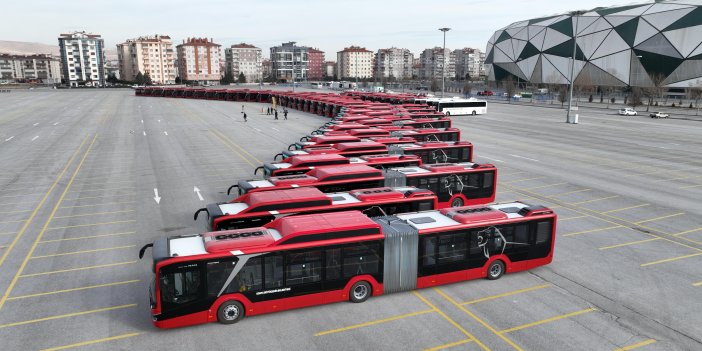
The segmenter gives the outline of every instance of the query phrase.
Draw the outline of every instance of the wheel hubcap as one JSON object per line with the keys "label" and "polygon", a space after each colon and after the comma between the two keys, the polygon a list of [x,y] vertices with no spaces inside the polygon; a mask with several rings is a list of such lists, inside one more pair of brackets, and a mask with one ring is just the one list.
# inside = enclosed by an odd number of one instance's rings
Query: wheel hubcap
{"label": "wheel hubcap", "polygon": [[354,297],[357,299],[364,299],[367,293],[367,287],[364,285],[358,285],[354,290]]}
{"label": "wheel hubcap", "polygon": [[498,276],[501,272],[501,266],[498,264],[494,264],[491,268],[490,272],[493,277]]}
{"label": "wheel hubcap", "polygon": [[228,320],[233,320],[237,318],[239,314],[239,312],[238,307],[237,307],[233,305],[229,305],[231,306],[227,306],[224,311],[225,318]]}

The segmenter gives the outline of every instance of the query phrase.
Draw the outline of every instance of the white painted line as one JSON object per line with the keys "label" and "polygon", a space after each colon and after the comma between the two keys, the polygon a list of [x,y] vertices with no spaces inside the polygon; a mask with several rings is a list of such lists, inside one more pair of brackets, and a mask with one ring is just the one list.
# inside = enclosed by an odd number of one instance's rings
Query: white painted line
{"label": "white painted line", "polygon": [[10,137],[6,139],[5,140],[5,141],[9,141],[13,139],[15,137],[13,136]]}
{"label": "white painted line", "polygon": [[479,156],[482,158],[496,162],[504,162],[504,161],[497,159],[492,158],[484,156]]}
{"label": "white painted line", "polygon": [[277,128],[271,127],[271,129],[276,130],[274,131],[279,131]]}
{"label": "white painted line", "polygon": [[143,118],[141,121],[142,125],[144,122]]}
{"label": "white painted line", "polygon": [[143,135],[146,136],[146,132],[144,130]]}
{"label": "white painted line", "polygon": [[31,141],[37,140],[36,139],[40,137],[38,135],[31,139]]}
{"label": "white painted line", "polygon": [[33,126],[35,126],[39,125],[39,123],[34,123]]}
{"label": "white painted line", "polygon": [[159,124],[161,121],[160,119],[157,120]]}
{"label": "white painted line", "polygon": [[58,125],[59,122],[55,122],[53,125],[55,126]]}
{"label": "white painted line", "polygon": [[256,131],[261,132],[261,130],[257,128],[254,128]]}
{"label": "white painted line", "polygon": [[541,162],[538,160],[526,157],[521,156],[517,155],[511,154],[509,155],[517,158],[519,158],[524,159],[536,162]]}
{"label": "white painted line", "polygon": [[167,131],[164,131],[164,133],[167,137],[168,135]]}
{"label": "white painted line", "polygon": [[158,203],[156,204],[160,204],[161,197],[159,197],[158,193],[158,189],[156,188],[154,188],[154,200]]}
{"label": "white painted line", "polygon": [[204,198],[202,196],[200,192],[201,190],[196,186],[194,186],[194,191],[197,195],[200,201],[204,201]]}

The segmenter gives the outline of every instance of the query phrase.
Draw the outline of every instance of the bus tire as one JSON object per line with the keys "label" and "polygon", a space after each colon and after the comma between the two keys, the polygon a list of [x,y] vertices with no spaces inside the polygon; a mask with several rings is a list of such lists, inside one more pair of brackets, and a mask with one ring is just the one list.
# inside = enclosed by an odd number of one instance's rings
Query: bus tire
{"label": "bus tire", "polygon": [[475,116],[477,114],[475,110],[473,112],[472,110],[472,115]]}
{"label": "bus tire", "polygon": [[504,274],[505,270],[505,264],[500,260],[496,260],[492,262],[488,268],[487,273],[487,279],[490,280],[496,280],[498,279]]}
{"label": "bus tire", "polygon": [[242,304],[237,301],[227,301],[222,304],[218,309],[217,316],[219,322],[223,324],[232,324],[236,323],[244,317],[244,308]]}
{"label": "bus tire", "polygon": [[368,282],[364,281],[359,281],[352,285],[349,292],[349,298],[351,302],[356,303],[361,303],[367,300],[371,295],[371,286]]}
{"label": "bus tire", "polygon": [[449,110],[448,112],[447,110],[446,115],[446,116],[450,116],[451,115]]}
{"label": "bus tire", "polygon": [[462,198],[460,197],[456,197],[451,203],[451,207],[462,207],[464,204],[464,202]]}

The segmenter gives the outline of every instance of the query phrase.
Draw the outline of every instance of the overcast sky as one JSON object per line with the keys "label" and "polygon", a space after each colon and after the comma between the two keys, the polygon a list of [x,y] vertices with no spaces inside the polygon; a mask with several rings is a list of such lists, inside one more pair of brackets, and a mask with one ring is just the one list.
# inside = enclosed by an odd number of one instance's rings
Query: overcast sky
{"label": "overcast sky", "polygon": [[590,9],[595,7],[628,4],[632,0],[593,0],[571,1],[537,0],[421,0],[353,0],[349,1],[327,0],[211,0],[128,0],[116,1],[94,0],[33,0],[29,2],[4,0],[0,25],[1,40],[26,41],[56,44],[58,33],[83,30],[103,35],[107,49],[127,39],[144,35],[168,34],[178,43],[188,37],[210,37],[224,46],[242,42],[253,44],[263,49],[264,56],[269,56],[269,47],[288,41],[296,41],[300,45],[316,47],[326,52],[326,60],[336,60],[336,52],[350,45],[359,45],[374,51],[392,46],[407,48],[416,54],[425,48],[442,45],[442,34],[437,28],[450,27],[445,41],[448,48],[476,47],[485,50],[487,41],[494,31],[513,22],[580,9]]}

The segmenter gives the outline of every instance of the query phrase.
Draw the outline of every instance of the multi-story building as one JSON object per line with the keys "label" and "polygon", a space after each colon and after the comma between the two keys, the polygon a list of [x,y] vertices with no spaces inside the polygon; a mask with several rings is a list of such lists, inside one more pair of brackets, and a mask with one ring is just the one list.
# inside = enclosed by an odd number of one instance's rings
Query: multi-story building
{"label": "multi-story building", "polygon": [[203,83],[216,83],[220,80],[222,75],[220,69],[221,45],[214,43],[212,39],[204,38],[189,38],[176,46],[178,66],[177,65],[181,80],[185,81]]}
{"label": "multi-story building", "polygon": [[57,84],[61,83],[61,65],[59,59],[50,55],[45,54],[27,55],[18,55],[0,54],[0,80],[11,82],[37,82],[45,84]]}
{"label": "multi-story building", "polygon": [[485,54],[478,49],[470,48],[465,48],[461,49],[456,49],[453,53],[455,57],[455,74],[457,79],[466,79],[469,77],[472,79],[476,79],[481,76],[484,76],[484,64]]}
{"label": "multi-story building", "polygon": [[61,34],[58,39],[60,51],[62,68],[61,68],[64,84],[71,86],[104,86],[105,82],[104,61],[104,42],[100,35],[87,33],[85,31]]}
{"label": "multi-story building", "polygon": [[324,52],[315,48],[311,48],[308,50],[309,68],[308,75],[308,79],[313,80],[321,80],[324,76],[326,74],[324,64],[325,60],[325,56]]}
{"label": "multi-story building", "polygon": [[350,78],[369,78],[373,77],[373,52],[357,46],[350,46],[341,51],[337,52],[337,73],[339,79]]}
{"label": "multi-story building", "polygon": [[419,78],[433,80],[442,78],[442,71],[445,78],[451,78],[455,77],[455,55],[448,48],[444,50],[440,47],[434,47],[436,48],[425,49],[420,55],[420,65]]}
{"label": "multi-story building", "polygon": [[153,84],[175,84],[175,56],[171,38],[166,35],[157,35],[152,36],[146,36],[133,39],[129,39],[125,42],[117,45],[118,56],[121,79],[128,81],[134,81],[139,73],[146,75],[148,74]]}
{"label": "multi-story building", "polygon": [[410,79],[412,76],[412,66],[414,59],[414,55],[407,49],[393,48],[379,49],[375,58],[375,73],[377,77],[401,79]]}
{"label": "multi-story building", "polygon": [[264,80],[269,80],[272,76],[272,63],[270,59],[263,59],[262,62],[262,75]]}
{"label": "multi-story building", "polygon": [[421,60],[419,57],[415,57],[413,60],[412,67],[412,79],[416,79],[419,77],[421,68]]}
{"label": "multi-story building", "polygon": [[240,43],[225,49],[225,70],[230,71],[236,80],[243,72],[247,82],[258,82],[263,79],[262,62],[263,64],[262,50],[256,46],[244,43]]}
{"label": "multi-story building", "polygon": [[272,76],[278,81],[286,81],[286,82],[307,80],[309,67],[308,47],[301,46],[297,46],[295,42],[288,42],[278,46],[270,47],[271,55],[271,66]]}
{"label": "multi-story building", "polygon": [[325,70],[325,76],[331,78],[338,76],[336,71],[337,65],[335,61],[326,61],[324,62]]}

